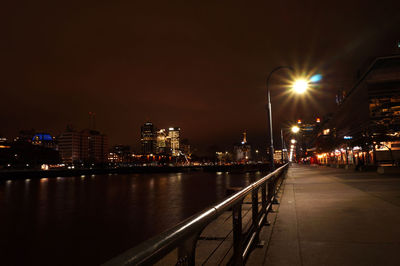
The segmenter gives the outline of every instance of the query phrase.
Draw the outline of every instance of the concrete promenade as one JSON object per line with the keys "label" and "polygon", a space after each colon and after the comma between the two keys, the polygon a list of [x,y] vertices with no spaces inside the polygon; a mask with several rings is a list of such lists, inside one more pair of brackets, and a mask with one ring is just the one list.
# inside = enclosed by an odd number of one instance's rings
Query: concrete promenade
{"label": "concrete promenade", "polygon": [[369,172],[356,172],[349,170],[312,166],[302,166],[293,164],[289,170],[277,209],[277,213],[268,217],[272,225],[263,229],[259,237],[267,243],[263,248],[254,249],[246,265],[302,265],[306,266],[335,265],[400,265],[400,175],[381,175]]}

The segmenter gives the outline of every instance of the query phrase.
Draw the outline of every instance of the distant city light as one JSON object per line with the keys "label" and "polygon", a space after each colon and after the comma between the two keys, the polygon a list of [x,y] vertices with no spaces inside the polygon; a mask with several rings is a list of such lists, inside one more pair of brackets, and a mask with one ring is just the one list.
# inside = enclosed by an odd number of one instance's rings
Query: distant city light
{"label": "distant city light", "polygon": [[316,118],[316,122],[319,123],[321,122],[320,118]]}
{"label": "distant city light", "polygon": [[291,139],[291,143],[293,144],[297,142],[296,141],[295,139]]}
{"label": "distant city light", "polygon": [[298,121],[297,119],[297,123],[300,124],[303,122],[299,119]]}
{"label": "distant city light", "polygon": [[343,138],[347,140],[352,139],[352,136],[344,136]]}
{"label": "distant city light", "polygon": [[293,126],[291,129],[292,132],[294,133],[298,133],[300,130],[301,129],[297,126]]}

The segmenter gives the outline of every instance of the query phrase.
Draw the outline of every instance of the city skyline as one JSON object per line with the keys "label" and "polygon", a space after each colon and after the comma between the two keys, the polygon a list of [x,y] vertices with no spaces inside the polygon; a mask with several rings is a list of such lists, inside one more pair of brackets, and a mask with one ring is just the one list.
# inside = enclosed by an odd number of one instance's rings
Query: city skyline
{"label": "city skyline", "polygon": [[61,133],[67,123],[86,129],[88,111],[97,112],[97,129],[108,133],[111,145],[123,143],[137,146],[138,130],[143,122],[149,120],[163,128],[178,124],[195,146],[202,147],[217,143],[223,147],[237,141],[237,134],[245,129],[259,146],[267,146],[267,124],[265,106],[265,77],[273,67],[284,64],[293,66],[297,72],[320,72],[324,78],[318,91],[311,96],[316,100],[283,101],[283,89],[276,85],[289,76],[285,70],[272,80],[274,127],[277,131],[282,121],[304,118],[306,112],[321,117],[335,109],[335,93],[340,89],[349,89],[356,80],[357,74],[371,57],[392,53],[399,36],[396,2],[390,1],[363,6],[362,12],[353,13],[360,8],[361,2],[338,1],[333,5],[316,2],[304,4],[295,2],[283,3],[260,3],[250,6],[216,3],[206,6],[165,4],[156,9],[145,3],[108,6],[77,4],[72,3],[68,6],[29,4],[18,6],[9,2],[4,10],[8,10],[3,18],[8,26],[1,44],[2,66],[2,92],[4,99],[0,108],[2,126],[0,133],[8,137],[17,134],[18,130],[33,128]]}

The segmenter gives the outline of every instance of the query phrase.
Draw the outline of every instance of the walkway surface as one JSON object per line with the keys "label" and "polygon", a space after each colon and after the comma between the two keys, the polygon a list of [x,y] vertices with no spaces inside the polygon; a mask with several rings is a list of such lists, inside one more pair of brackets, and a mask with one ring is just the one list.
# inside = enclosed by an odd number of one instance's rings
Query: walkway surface
{"label": "walkway surface", "polygon": [[276,215],[271,215],[269,219],[273,225],[263,229],[260,235],[268,244],[253,251],[246,265],[305,265],[400,265],[400,176],[389,176],[366,172],[356,172],[349,170],[320,167],[292,165],[289,170]]}

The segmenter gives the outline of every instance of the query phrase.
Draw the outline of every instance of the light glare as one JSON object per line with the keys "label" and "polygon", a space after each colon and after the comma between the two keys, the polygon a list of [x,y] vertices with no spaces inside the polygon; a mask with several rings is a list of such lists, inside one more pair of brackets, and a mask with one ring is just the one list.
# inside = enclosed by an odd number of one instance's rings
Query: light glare
{"label": "light glare", "polygon": [[304,93],[307,89],[308,87],[308,83],[307,81],[303,79],[298,79],[300,80],[296,80],[293,85],[293,89],[296,93],[300,94]]}
{"label": "light glare", "polygon": [[317,75],[313,75],[310,79],[310,82],[313,83],[320,82],[318,81],[322,80],[322,75],[320,74],[315,74]]}
{"label": "light glare", "polygon": [[291,129],[292,132],[294,133],[298,133],[300,130],[301,129],[297,126],[293,126]]}

